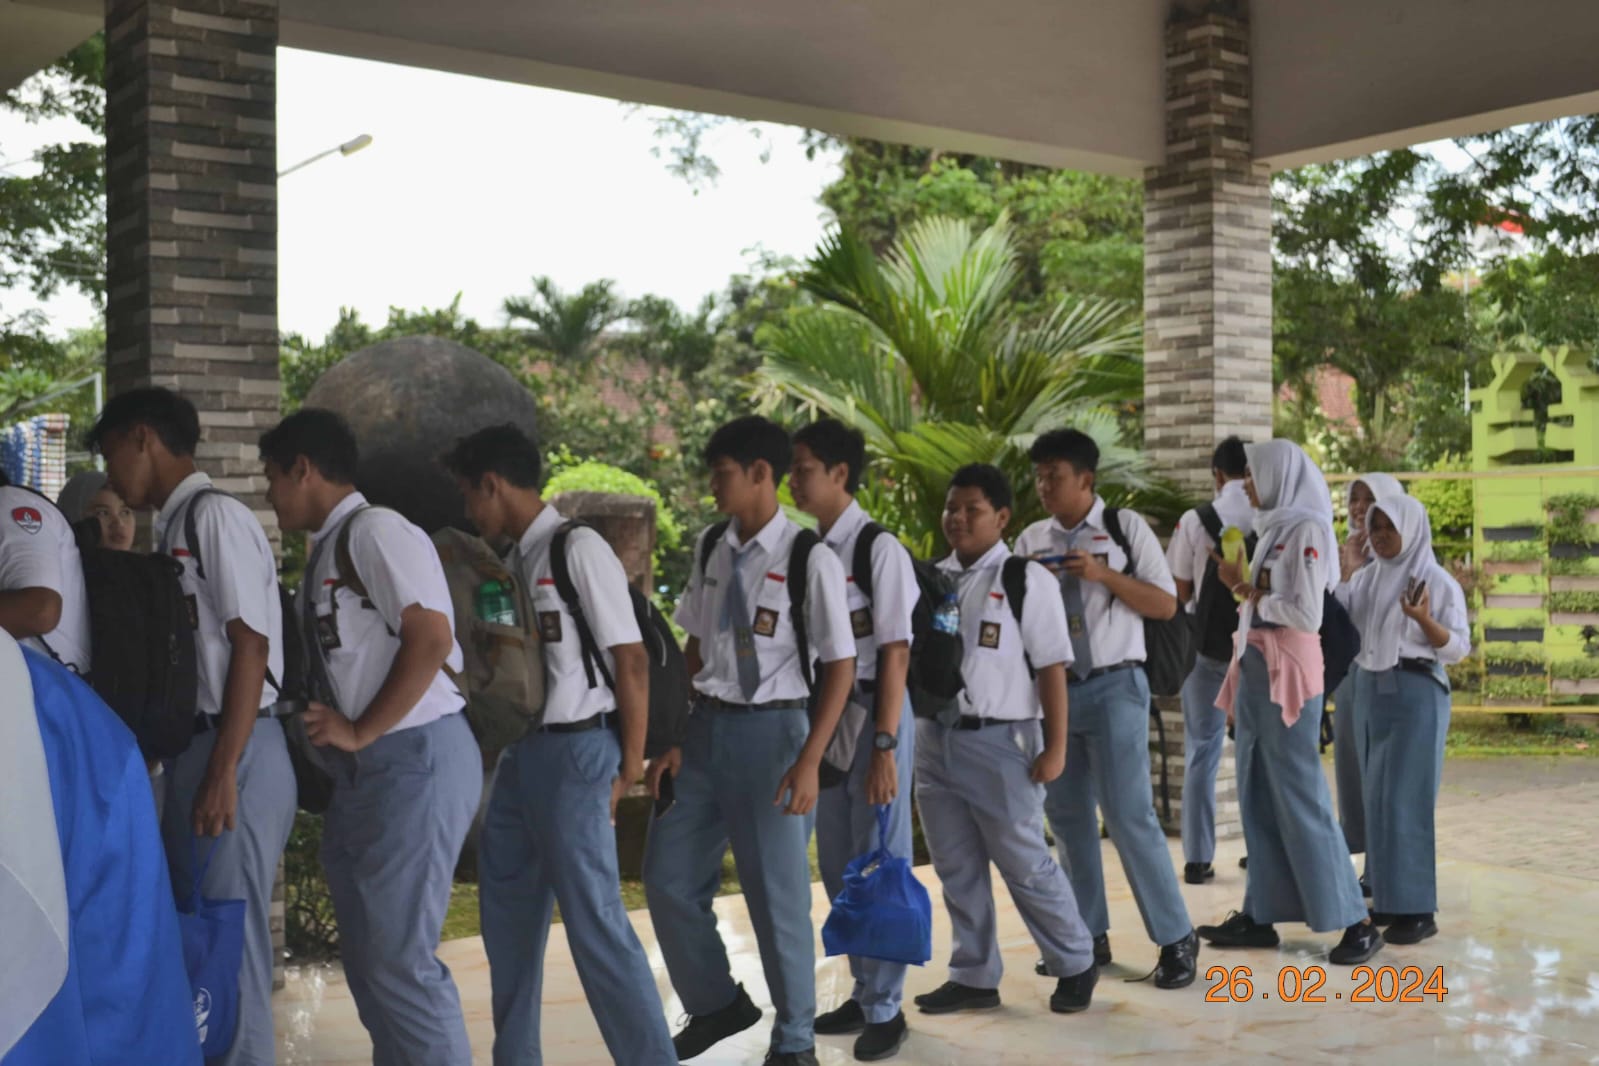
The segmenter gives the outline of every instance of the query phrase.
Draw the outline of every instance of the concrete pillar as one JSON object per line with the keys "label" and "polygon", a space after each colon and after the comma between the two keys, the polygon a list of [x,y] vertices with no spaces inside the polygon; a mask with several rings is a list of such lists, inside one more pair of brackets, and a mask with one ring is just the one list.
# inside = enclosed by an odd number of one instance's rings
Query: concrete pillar
{"label": "concrete pillar", "polygon": [[[1210,495],[1209,464],[1215,445],[1233,433],[1253,442],[1270,438],[1272,431],[1271,197],[1269,171],[1252,157],[1249,28],[1241,5],[1230,0],[1192,0],[1175,5],[1165,33],[1165,163],[1145,173],[1145,446],[1159,470],[1201,499]],[[1179,831],[1182,799],[1182,716],[1178,700],[1159,700],[1166,745],[1151,737],[1151,755],[1157,806],[1170,833]],[[1227,745],[1217,782],[1217,836],[1227,840],[1240,834],[1231,744]],[[1165,755],[1171,818],[1166,820],[1160,781],[1161,756]]]}
{"label": "concrete pillar", "polygon": [[111,394],[148,383],[173,388],[195,401],[203,428],[198,463],[226,489],[249,499],[276,540],[276,522],[266,505],[255,441],[279,416],[277,268],[275,61],[278,32],[278,0],[106,0],[107,84],[107,382]]}
{"label": "concrete pillar", "polygon": [[1268,439],[1272,428],[1271,200],[1268,169],[1251,158],[1249,28],[1232,4],[1215,3],[1196,14],[1177,7],[1166,30],[1166,162],[1145,173],[1145,445],[1160,470],[1197,495],[1209,495],[1209,458],[1216,444],[1235,432],[1248,440]]}

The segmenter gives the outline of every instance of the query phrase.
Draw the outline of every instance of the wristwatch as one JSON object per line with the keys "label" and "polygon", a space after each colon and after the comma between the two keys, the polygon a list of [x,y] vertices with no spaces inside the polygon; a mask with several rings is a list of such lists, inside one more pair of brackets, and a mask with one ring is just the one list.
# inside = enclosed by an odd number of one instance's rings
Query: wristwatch
{"label": "wristwatch", "polygon": [[896,750],[898,745],[898,737],[894,734],[883,732],[877,732],[874,736],[873,744],[874,750],[887,752]]}

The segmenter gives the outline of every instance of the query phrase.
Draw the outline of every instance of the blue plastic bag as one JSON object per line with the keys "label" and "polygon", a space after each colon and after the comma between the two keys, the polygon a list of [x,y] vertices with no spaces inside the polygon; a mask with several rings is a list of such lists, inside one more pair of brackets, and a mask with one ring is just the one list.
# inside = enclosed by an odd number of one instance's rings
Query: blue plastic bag
{"label": "blue plastic bag", "polygon": [[823,945],[828,956],[847,955],[923,966],[931,957],[931,905],[929,895],[913,874],[908,859],[892,856],[884,843],[888,832],[889,808],[881,805],[877,810],[879,847],[853,860],[844,871],[842,888],[822,929]]}
{"label": "blue plastic bag", "polygon": [[196,840],[191,839],[191,866],[194,876],[190,897],[178,905],[178,917],[185,965],[191,986],[197,1032],[204,1057],[208,1060],[226,1054],[235,1038],[239,1010],[239,976],[242,964],[246,902],[241,899],[214,900],[202,897],[201,884],[220,841],[213,843],[202,865]]}

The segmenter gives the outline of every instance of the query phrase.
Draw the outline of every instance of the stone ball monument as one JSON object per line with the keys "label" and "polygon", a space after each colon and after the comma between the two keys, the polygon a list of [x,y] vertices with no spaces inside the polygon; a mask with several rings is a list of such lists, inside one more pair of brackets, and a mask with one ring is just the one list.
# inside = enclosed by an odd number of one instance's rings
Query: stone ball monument
{"label": "stone ball monument", "polygon": [[355,352],[325,372],[312,387],[304,406],[331,409],[349,420],[361,449],[357,486],[372,503],[397,510],[430,534],[447,526],[469,528],[457,486],[437,460],[459,438],[490,425],[513,423],[533,437],[537,431],[535,399],[511,373],[487,357],[454,341],[430,335],[387,340]]}

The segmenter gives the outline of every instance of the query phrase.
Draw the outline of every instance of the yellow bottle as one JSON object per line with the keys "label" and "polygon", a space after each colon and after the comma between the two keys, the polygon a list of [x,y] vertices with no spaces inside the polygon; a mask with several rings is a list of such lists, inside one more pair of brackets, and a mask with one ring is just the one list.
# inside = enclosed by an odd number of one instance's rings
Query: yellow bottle
{"label": "yellow bottle", "polygon": [[[1250,568],[1246,550],[1244,533],[1237,528],[1229,527],[1224,530],[1221,541],[1221,553],[1224,559],[1238,563],[1242,569],[1242,582],[1248,585],[1251,581]],[[1243,597],[1235,595],[1235,600],[1243,603]]]}

